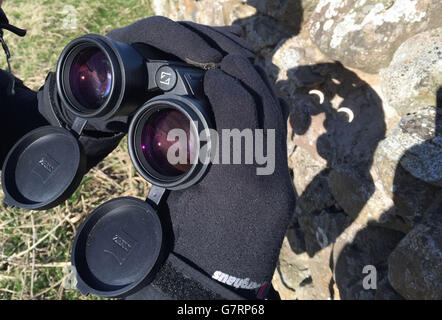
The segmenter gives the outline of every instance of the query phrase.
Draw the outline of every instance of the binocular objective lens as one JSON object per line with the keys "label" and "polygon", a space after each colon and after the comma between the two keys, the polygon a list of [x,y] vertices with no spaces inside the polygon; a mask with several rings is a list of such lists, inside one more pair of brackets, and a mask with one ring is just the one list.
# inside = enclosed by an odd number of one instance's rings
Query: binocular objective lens
{"label": "binocular objective lens", "polygon": [[141,144],[141,149],[146,161],[153,169],[162,175],[169,177],[176,177],[185,174],[192,168],[192,164],[197,152],[197,137],[189,119],[180,111],[170,108],[161,109],[152,114],[145,123],[142,131]]}
{"label": "binocular objective lens", "polygon": [[81,106],[87,110],[93,111],[99,108],[105,103],[111,92],[112,84],[112,72],[111,63],[102,50],[96,47],[91,47],[80,51],[73,60],[69,72],[69,83],[72,94]]}

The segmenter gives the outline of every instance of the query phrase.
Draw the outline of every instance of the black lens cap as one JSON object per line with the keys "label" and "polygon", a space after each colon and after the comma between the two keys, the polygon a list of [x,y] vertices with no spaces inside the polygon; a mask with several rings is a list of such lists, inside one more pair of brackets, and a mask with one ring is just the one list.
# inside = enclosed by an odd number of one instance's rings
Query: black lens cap
{"label": "black lens cap", "polygon": [[103,297],[122,297],[136,291],[150,282],[154,277],[156,268],[161,260],[159,258],[162,251],[163,233],[160,220],[155,210],[146,202],[135,198],[125,197],[112,200],[100,206],[92,212],[80,227],[74,241],[71,258],[76,273],[78,290],[83,294],[93,294]]}
{"label": "black lens cap", "polygon": [[2,171],[2,187],[5,194],[4,202],[9,206],[35,210],[43,210],[55,207],[69,198],[79,185],[86,168],[86,162],[78,141],[71,132],[61,127],[45,126],[32,131],[18,141],[8,155],[4,163]]}

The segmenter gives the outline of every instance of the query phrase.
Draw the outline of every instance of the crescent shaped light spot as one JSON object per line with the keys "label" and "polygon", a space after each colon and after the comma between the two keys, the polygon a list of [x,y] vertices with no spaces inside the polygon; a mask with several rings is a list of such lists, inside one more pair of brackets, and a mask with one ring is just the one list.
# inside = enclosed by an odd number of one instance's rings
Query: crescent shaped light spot
{"label": "crescent shaped light spot", "polygon": [[309,92],[310,95],[314,94],[318,96],[320,100],[320,104],[324,104],[323,103],[325,100],[324,94],[320,91],[315,89],[310,91]]}
{"label": "crescent shaped light spot", "polygon": [[347,114],[349,122],[350,124],[354,119],[354,114],[352,110],[346,107],[342,107],[338,109],[338,112],[343,112]]}

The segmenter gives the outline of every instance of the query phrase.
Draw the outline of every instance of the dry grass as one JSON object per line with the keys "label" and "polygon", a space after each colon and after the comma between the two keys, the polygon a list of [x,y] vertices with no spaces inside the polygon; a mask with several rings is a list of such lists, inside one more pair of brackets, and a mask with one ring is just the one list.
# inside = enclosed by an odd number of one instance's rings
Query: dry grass
{"label": "dry grass", "polygon": [[[83,219],[99,205],[115,197],[123,196],[146,197],[149,185],[136,174],[128,155],[125,140],[123,143],[97,167],[91,170],[85,177],[80,187],[64,205],[49,211],[27,211],[0,205],[0,299],[86,299],[75,290],[70,265],[70,252],[73,238]],[[14,73],[33,89],[38,89],[43,83],[47,73],[54,70],[59,55],[64,46],[72,39],[86,33],[104,33],[114,28],[126,25],[140,18],[148,16],[151,11],[148,0],[136,0],[91,1],[79,0],[70,1],[52,0],[45,1],[29,0],[5,0],[4,8],[13,24],[28,29],[28,34],[23,40],[9,34],[5,37],[13,55],[12,65]],[[76,29],[63,28],[62,22],[65,17],[64,10],[66,5],[73,5],[77,10],[78,24]],[[2,54],[0,67],[5,68]],[[0,190],[0,200],[4,196]]]}

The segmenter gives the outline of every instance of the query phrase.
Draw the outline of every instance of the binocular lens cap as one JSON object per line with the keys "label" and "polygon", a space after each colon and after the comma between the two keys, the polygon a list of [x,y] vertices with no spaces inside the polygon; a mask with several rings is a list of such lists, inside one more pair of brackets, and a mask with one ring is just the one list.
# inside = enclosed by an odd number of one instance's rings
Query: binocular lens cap
{"label": "binocular lens cap", "polygon": [[5,195],[5,203],[10,206],[14,206],[26,209],[41,210],[52,208],[64,202],[80,184],[85,168],[85,161],[77,139],[68,130],[58,127],[48,126],[33,130],[18,141],[8,155],[3,166],[2,175],[2,185]]}
{"label": "binocular lens cap", "polygon": [[138,199],[125,197],[112,200],[102,205],[90,214],[79,230],[75,238],[71,256],[72,264],[76,271],[77,281],[77,287],[82,294],[93,294],[104,297],[122,297],[135,291],[150,282],[155,274],[153,270],[159,260],[163,239],[162,227],[157,213],[148,203]]}

